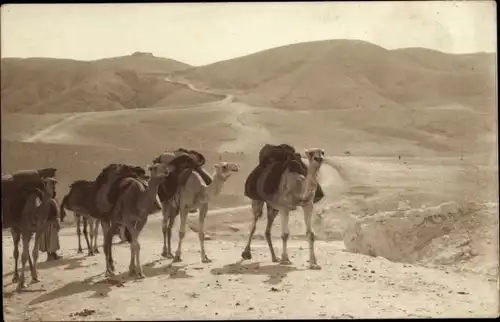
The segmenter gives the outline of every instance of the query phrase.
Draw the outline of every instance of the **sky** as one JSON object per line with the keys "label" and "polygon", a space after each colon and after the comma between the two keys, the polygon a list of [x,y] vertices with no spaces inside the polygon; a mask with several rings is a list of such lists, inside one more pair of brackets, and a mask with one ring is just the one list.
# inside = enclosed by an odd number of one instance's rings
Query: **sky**
{"label": "sky", "polygon": [[9,4],[1,6],[1,57],[45,57],[87,60],[129,55],[136,51],[149,52],[156,56],[171,58],[193,65],[203,65],[245,55],[266,49],[299,42],[332,39],[357,39],[367,41],[389,49],[412,47],[424,47],[451,53],[496,52],[496,3],[492,1],[459,1],[365,2],[216,3],[84,4]]}

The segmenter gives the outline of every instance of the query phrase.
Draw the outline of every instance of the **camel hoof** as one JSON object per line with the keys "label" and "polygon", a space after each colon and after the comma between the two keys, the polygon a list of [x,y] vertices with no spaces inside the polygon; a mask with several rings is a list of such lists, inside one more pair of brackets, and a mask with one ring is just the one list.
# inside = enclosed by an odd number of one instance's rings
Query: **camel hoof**
{"label": "camel hoof", "polygon": [[281,260],[280,263],[282,265],[290,265],[292,264],[290,260],[287,258],[285,258]]}
{"label": "camel hoof", "polygon": [[314,264],[310,264],[309,267],[310,270],[320,270],[322,269],[321,266],[316,263],[312,263]]}
{"label": "camel hoof", "polygon": [[173,254],[166,251],[163,251],[161,255],[163,255],[161,256],[168,259],[172,259],[173,258]]}
{"label": "camel hoof", "polygon": [[250,251],[243,251],[241,255],[242,259],[247,260],[253,259],[252,258],[252,256]]}
{"label": "camel hoof", "polygon": [[115,275],[115,273],[113,271],[109,270],[108,269],[105,273],[105,277],[114,277]]}
{"label": "camel hoof", "polygon": [[21,291],[27,288],[26,284],[24,282],[20,283],[22,282],[18,283],[17,287],[16,288],[17,291]]}
{"label": "camel hoof", "polygon": [[101,252],[97,249],[95,249],[94,252],[95,254],[99,254]]}
{"label": "camel hoof", "polygon": [[273,257],[272,260],[272,262],[276,263],[280,262],[280,258],[276,257]]}
{"label": "camel hoof", "polygon": [[14,275],[12,279],[12,283],[17,283],[19,280],[19,276],[18,275]]}
{"label": "camel hoof", "polygon": [[81,248],[77,250],[77,253],[83,253],[83,250]]}
{"label": "camel hoof", "polygon": [[138,272],[136,275],[137,279],[144,279],[146,277],[144,273],[141,271],[142,272]]}
{"label": "camel hoof", "polygon": [[35,284],[40,282],[40,280],[36,277],[37,278],[32,278],[31,283],[31,284]]}
{"label": "camel hoof", "polygon": [[173,263],[181,262],[182,260],[180,256],[175,256],[173,259]]}
{"label": "camel hoof", "polygon": [[96,255],[92,252],[88,252],[88,255],[86,255],[90,257]]}
{"label": "camel hoof", "polygon": [[202,263],[210,263],[213,261],[206,256],[203,258],[202,259]]}

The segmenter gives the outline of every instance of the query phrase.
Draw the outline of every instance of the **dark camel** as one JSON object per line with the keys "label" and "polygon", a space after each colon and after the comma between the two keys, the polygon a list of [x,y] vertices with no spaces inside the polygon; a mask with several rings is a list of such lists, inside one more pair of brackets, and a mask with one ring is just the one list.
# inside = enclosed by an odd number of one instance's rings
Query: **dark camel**
{"label": "dark camel", "polygon": [[106,276],[114,276],[115,270],[112,255],[112,237],[120,224],[125,225],[125,234],[130,245],[131,255],[129,269],[129,274],[141,278],[145,277],[142,270],[140,262],[140,252],[139,235],[147,221],[148,215],[152,213],[152,209],[158,200],[158,187],[165,177],[169,175],[170,171],[169,166],[165,164],[159,163],[148,167],[151,173],[150,178],[147,184],[140,179],[131,177],[123,179],[120,183],[118,199],[114,207],[110,221],[102,221],[104,236],[104,243],[103,247],[106,260]]}
{"label": "dark camel", "polygon": [[[57,211],[58,206],[55,198],[55,190],[56,180],[53,178],[42,178],[43,189],[38,193],[34,191],[30,192],[23,198],[24,204],[20,213],[21,217],[20,220],[16,220],[3,227],[6,228],[10,227],[14,245],[14,253],[13,253],[15,264],[13,283],[17,282],[17,290],[19,291],[26,288],[25,279],[25,274],[26,262],[29,262],[32,280],[32,284],[39,282],[37,268],[40,238],[42,233],[47,227],[47,220],[51,211]],[[22,240],[23,249],[21,257],[21,275],[18,274],[19,242]],[[31,238],[35,235],[34,245],[31,258],[29,253]],[[65,219],[61,216],[61,222]]]}

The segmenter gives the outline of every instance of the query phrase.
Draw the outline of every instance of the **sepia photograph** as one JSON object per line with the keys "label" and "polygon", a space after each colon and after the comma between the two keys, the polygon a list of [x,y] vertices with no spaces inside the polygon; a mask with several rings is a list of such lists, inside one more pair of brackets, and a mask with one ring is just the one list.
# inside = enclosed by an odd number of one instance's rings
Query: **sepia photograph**
{"label": "sepia photograph", "polygon": [[2,4],[0,25],[3,316],[5,321],[62,321],[288,319],[493,318],[500,315],[497,51],[496,1],[373,1]]}

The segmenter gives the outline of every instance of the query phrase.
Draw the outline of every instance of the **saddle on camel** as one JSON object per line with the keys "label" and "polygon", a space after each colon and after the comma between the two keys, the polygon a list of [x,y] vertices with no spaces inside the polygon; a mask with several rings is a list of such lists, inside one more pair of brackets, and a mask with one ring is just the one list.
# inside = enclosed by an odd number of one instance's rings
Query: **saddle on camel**
{"label": "saddle on camel", "polygon": [[[69,209],[77,209],[92,216],[96,219],[101,220],[110,220],[113,208],[118,198],[120,191],[125,188],[120,186],[121,182],[126,178],[134,178],[138,180],[147,187],[147,177],[146,172],[142,167],[123,164],[110,164],[102,170],[94,181],[82,180],[77,180],[70,185],[70,192],[63,199],[61,203],[61,212],[63,212],[65,207]],[[71,201],[67,200],[71,197]]]}
{"label": "saddle on camel", "polygon": [[[245,183],[245,196],[253,200],[257,200],[266,201],[266,197],[275,193],[279,187],[281,177],[287,168],[291,172],[297,173],[305,176],[307,173],[307,165],[303,162],[301,157],[292,146],[285,144],[275,145],[265,144],[259,152],[259,163],[253,171],[249,175]],[[317,203],[325,196],[319,182],[312,202]]]}
{"label": "saddle on camel", "polygon": [[204,155],[194,150],[189,150],[182,148],[178,148],[177,150],[171,151],[166,151],[162,154],[154,159],[152,163],[161,163],[173,165],[173,170],[160,186],[158,190],[158,194],[161,202],[165,202],[171,199],[175,194],[179,186],[183,185],[189,177],[192,171],[196,171],[201,177],[207,185],[211,184],[212,179],[208,173],[203,170],[202,168],[206,161]]}
{"label": "saddle on camel", "polygon": [[32,170],[23,170],[15,172],[9,175],[2,175],[2,189],[1,193],[2,203],[2,224],[3,228],[9,228],[16,224],[20,224],[21,216],[24,206],[29,195],[35,193],[41,200],[43,195],[44,187],[43,179],[51,178],[55,178],[57,169],[53,168],[42,168],[44,169]]}

